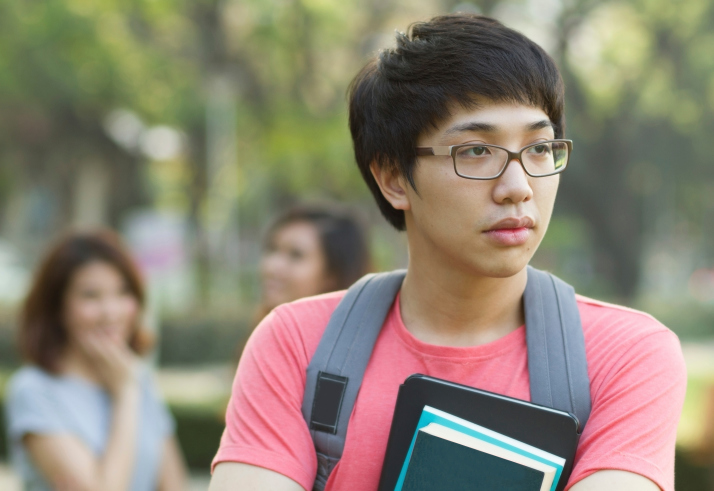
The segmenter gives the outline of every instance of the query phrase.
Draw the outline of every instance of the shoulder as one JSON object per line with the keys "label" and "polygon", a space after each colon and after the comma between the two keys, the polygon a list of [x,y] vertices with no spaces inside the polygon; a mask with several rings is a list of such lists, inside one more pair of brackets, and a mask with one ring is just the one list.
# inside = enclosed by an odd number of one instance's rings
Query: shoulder
{"label": "shoulder", "polygon": [[35,394],[39,396],[46,395],[47,391],[55,385],[55,379],[53,375],[38,367],[34,366],[25,366],[14,373],[8,382],[7,389],[7,396],[8,400],[12,400],[18,397],[26,397]]}
{"label": "shoulder", "polygon": [[584,328],[626,329],[633,330],[639,335],[646,334],[672,332],[649,314],[638,310],[614,304],[597,300],[580,295],[576,295],[577,302],[582,319]]}
{"label": "shoulder", "polygon": [[5,413],[7,420],[8,434],[13,441],[17,441],[21,436],[28,432],[41,434],[65,431],[69,427],[65,409],[66,403],[77,404],[77,399],[58,390],[61,386],[53,375],[32,365],[21,369],[14,374],[8,384],[5,405]]}
{"label": "shoulder", "polygon": [[679,350],[679,342],[677,336],[669,329],[649,314],[630,308],[596,300],[584,296],[576,295],[587,346],[594,347],[600,343],[616,345],[624,345],[633,344],[651,336],[657,339],[661,339],[662,343],[676,346]]}
{"label": "shoulder", "polygon": [[271,349],[278,347],[289,350],[304,360],[309,360],[315,352],[331,316],[346,292],[340,291],[302,299],[276,307],[257,327],[246,347],[249,352],[264,348]]}
{"label": "shoulder", "polygon": [[318,325],[322,324],[326,324],[339,303],[347,291],[339,291],[300,299],[289,303],[283,304],[275,308],[273,313],[280,318],[284,324],[293,326],[299,330],[308,332],[316,330]]}
{"label": "shoulder", "polygon": [[678,338],[674,333],[650,315],[636,310],[578,296],[578,302],[585,338],[592,411],[579,443],[574,470],[568,483],[574,484],[592,473],[605,469],[617,469],[641,475],[657,483],[661,489],[673,489],[674,453],[677,427],[686,390],[687,378],[685,364]]}
{"label": "shoulder", "polygon": [[634,309],[599,301],[578,295],[577,298],[586,345],[587,360],[592,383],[602,382],[613,377],[626,378],[628,373],[646,374],[649,368],[653,374],[659,367],[666,367],[671,377],[682,384],[686,384],[686,370],[679,340],[675,334],[651,315]]}

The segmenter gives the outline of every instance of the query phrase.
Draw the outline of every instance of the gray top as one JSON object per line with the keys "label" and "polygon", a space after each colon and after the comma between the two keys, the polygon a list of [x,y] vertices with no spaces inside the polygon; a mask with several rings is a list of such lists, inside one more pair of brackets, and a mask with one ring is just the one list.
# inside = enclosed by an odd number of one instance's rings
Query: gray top
{"label": "gray top", "polygon": [[[10,452],[13,465],[23,482],[25,491],[47,491],[51,489],[33,464],[22,444],[22,437],[26,434],[71,434],[80,438],[96,456],[102,456],[109,437],[112,406],[109,394],[101,387],[78,377],[53,375],[37,367],[27,366],[16,372],[9,382],[5,402]],[[143,370],[141,377],[141,398],[137,444],[131,489],[133,491],[156,491],[163,443],[174,431],[175,424],[165,405],[161,401],[148,370]]]}

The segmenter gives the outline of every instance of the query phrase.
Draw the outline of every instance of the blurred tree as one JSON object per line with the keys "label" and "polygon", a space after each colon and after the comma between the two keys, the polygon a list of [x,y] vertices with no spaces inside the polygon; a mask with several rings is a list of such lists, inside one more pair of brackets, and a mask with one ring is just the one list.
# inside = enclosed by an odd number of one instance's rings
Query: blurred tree
{"label": "blurred tree", "polygon": [[[690,0],[675,5],[661,0],[638,0],[603,2],[583,0],[562,11],[558,53],[565,76],[569,134],[577,140],[573,168],[564,175],[560,193],[565,209],[583,217],[591,228],[591,236],[600,254],[599,268],[610,279],[619,297],[632,298],[640,283],[643,252],[649,241],[675,235],[686,242],[691,232],[711,236],[712,186],[714,174],[711,164],[711,136],[714,132],[714,35],[714,4],[705,0]],[[699,231],[676,229],[681,223],[689,223]]]}
{"label": "blurred tree", "polygon": [[353,166],[343,100],[344,89],[370,43],[371,28],[393,3],[386,1],[350,2],[215,1],[179,2],[164,0],[129,2],[68,0],[49,4],[21,4],[0,0],[0,158],[3,164],[0,204],[7,212],[1,225],[4,235],[15,229],[14,241],[41,246],[51,233],[71,223],[108,223],[117,227],[122,214],[132,207],[152,202],[143,169],[141,133],[134,132],[134,142],[108,137],[107,118],[123,107],[148,124],[168,124],[183,129],[188,138],[189,185],[186,190],[203,292],[207,290],[209,247],[206,228],[209,197],[217,193],[211,186],[227,186],[209,169],[211,101],[221,83],[234,93],[239,178],[233,194],[244,193],[248,226],[263,223],[271,205],[307,195],[352,198],[366,195],[362,187],[352,185],[360,177]]}
{"label": "blurred tree", "polygon": [[[211,284],[208,224],[215,209],[220,211],[224,226],[240,216],[241,226],[256,231],[274,209],[299,197],[326,197],[351,200],[370,199],[353,162],[344,101],[345,88],[368,55],[393,42],[393,28],[404,30],[410,22],[453,10],[477,11],[495,16],[541,41],[559,60],[567,86],[568,134],[576,141],[573,167],[563,177],[559,210],[582,217],[588,225],[599,259],[598,268],[623,298],[634,296],[639,283],[642,252],[654,234],[670,234],[683,215],[692,226],[689,231],[714,249],[710,223],[714,216],[710,139],[714,127],[714,6],[706,0],[687,0],[674,5],[661,0],[479,0],[471,2],[452,0],[198,0],[194,2],[169,0],[26,2],[0,1],[0,207],[5,210],[0,225],[3,236],[24,227],[24,245],[42,242],[52,232],[71,222],[107,221],[114,226],[129,208],[153,202],[152,190],[146,176],[140,131],[124,141],[107,131],[107,121],[124,108],[142,125],[171,125],[185,133],[186,197],[204,288]],[[227,151],[216,153],[215,144]],[[220,194],[225,200],[211,203]]]}
{"label": "blurred tree", "polygon": [[[107,135],[104,124],[109,113],[116,108],[129,107],[151,121],[184,121],[187,114],[195,113],[195,89],[190,80],[197,71],[179,57],[166,57],[166,46],[181,27],[179,20],[168,8],[168,2],[125,3],[108,1],[86,2],[77,0],[43,3],[2,1],[0,6],[0,160],[6,185],[0,197],[0,203],[5,211],[3,227],[18,231],[14,239],[24,247],[42,247],[47,237],[68,224],[98,224],[104,222],[116,225],[127,208],[147,201],[140,164],[143,160],[136,151],[123,150]],[[165,38],[148,40],[150,23],[156,32],[163,29]]]}

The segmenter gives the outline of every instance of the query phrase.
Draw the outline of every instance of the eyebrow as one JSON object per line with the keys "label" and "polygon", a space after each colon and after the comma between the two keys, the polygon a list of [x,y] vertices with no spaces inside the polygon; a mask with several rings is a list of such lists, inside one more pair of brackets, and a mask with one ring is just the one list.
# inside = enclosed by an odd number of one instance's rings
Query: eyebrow
{"label": "eyebrow", "polygon": [[[487,123],[477,122],[468,122],[460,124],[451,127],[444,132],[448,136],[465,132],[495,133],[500,129],[498,126]],[[526,125],[525,130],[529,132],[535,131],[549,127],[555,129],[553,123],[549,120],[542,120]]]}
{"label": "eyebrow", "polygon": [[555,125],[549,120],[543,120],[536,122],[532,123],[526,127],[527,131],[535,131],[546,128],[551,128],[555,131]]}

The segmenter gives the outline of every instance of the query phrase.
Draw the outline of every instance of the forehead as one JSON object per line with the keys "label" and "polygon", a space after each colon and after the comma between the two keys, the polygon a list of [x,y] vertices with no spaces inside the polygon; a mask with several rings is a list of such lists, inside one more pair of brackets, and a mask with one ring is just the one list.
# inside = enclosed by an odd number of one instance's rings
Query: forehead
{"label": "forehead", "polygon": [[289,242],[312,243],[318,241],[318,231],[315,225],[305,220],[299,220],[286,223],[279,226],[271,233],[269,238],[273,241],[278,242],[288,241]]}
{"label": "forehead", "polygon": [[533,106],[516,103],[487,101],[481,100],[471,107],[465,107],[455,104],[450,107],[449,116],[425,132],[419,140],[423,141],[436,139],[440,141],[448,140],[476,133],[481,134],[485,133],[500,136],[511,135],[515,136],[538,132],[553,135],[553,124],[543,109]]}
{"label": "forehead", "polygon": [[98,260],[94,260],[81,266],[75,270],[71,278],[71,283],[75,284],[116,282],[124,282],[124,277],[121,271],[113,264],[106,261]]}

